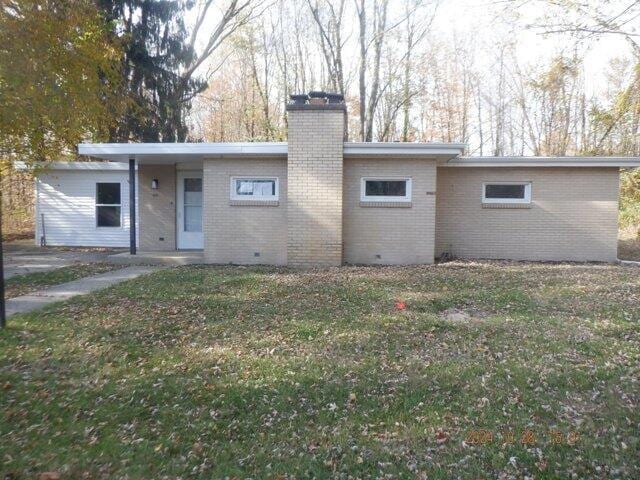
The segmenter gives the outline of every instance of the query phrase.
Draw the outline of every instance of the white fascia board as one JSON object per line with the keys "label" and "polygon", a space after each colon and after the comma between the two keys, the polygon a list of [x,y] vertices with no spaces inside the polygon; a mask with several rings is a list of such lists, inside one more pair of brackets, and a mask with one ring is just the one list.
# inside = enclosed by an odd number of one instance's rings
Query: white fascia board
{"label": "white fascia board", "polygon": [[113,171],[128,170],[128,163],[112,162],[38,162],[31,165],[28,165],[23,162],[16,162],[15,167],[20,170],[32,170],[38,173],[49,171],[54,171],[66,170],[68,171],[77,170],[88,171],[86,170],[103,171]]}
{"label": "white fascia board", "polygon": [[425,157],[429,158],[446,157],[450,158],[458,156],[462,154],[466,148],[466,144],[441,143],[422,143],[400,142],[345,142],[343,151],[345,157],[377,157],[381,156],[396,157]]}
{"label": "white fascia board", "polygon": [[257,143],[247,142],[241,143],[115,143],[91,144],[78,144],[78,154],[101,158],[112,161],[121,161],[125,159],[139,156],[147,158],[154,156],[166,158],[176,156],[175,161],[189,161],[195,158],[250,157],[264,156],[268,157],[287,156],[287,144],[282,142]]}
{"label": "white fascia board", "polygon": [[[286,157],[288,149],[286,142],[245,142],[243,143],[133,143],[78,144],[78,150],[79,154],[111,161],[125,161],[129,158],[137,158],[151,161],[154,157],[165,159],[172,157],[178,162],[191,160],[195,158],[260,157]],[[466,144],[389,142],[380,143],[360,142],[344,142],[344,153],[345,157],[364,156],[390,156],[439,158],[444,157],[449,158],[463,154]]]}
{"label": "white fascia board", "polygon": [[629,168],[640,167],[640,157],[580,157],[574,156],[572,157],[461,157],[455,158],[445,161],[439,162],[437,166],[448,167],[615,167],[625,167]]}

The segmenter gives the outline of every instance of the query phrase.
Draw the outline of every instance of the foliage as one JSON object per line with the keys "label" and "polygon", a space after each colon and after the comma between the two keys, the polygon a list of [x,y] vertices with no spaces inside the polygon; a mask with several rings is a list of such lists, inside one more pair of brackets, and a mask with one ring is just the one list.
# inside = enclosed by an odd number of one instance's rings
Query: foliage
{"label": "foliage", "polygon": [[2,193],[2,206],[3,212],[10,212],[10,216],[6,214],[2,215],[2,233],[3,239],[33,237],[34,223],[34,189],[33,178],[30,172],[19,171],[14,168],[9,168],[4,171],[0,181],[0,190]]}
{"label": "foliage", "polygon": [[591,149],[593,153],[632,155],[640,155],[640,143],[638,139],[638,130],[640,123],[640,56],[634,65],[629,66],[627,62],[613,61],[610,66],[611,76],[615,75],[621,78],[629,77],[628,81],[615,92],[608,105],[603,106],[595,105],[591,112],[594,132],[596,139]]}
{"label": "foliage", "polygon": [[55,159],[74,150],[77,143],[88,138],[95,140],[104,139],[122,101],[118,93],[120,75],[118,46],[109,39],[107,26],[92,2],[88,0],[5,0],[0,11],[0,131],[0,157],[4,163],[16,158],[25,161],[43,161]]}
{"label": "foliage", "polygon": [[633,169],[622,172],[620,182],[620,223],[622,228],[635,228],[640,237],[640,169]]}
{"label": "foliage", "polygon": [[191,107],[191,99],[206,87],[206,81],[181,76],[181,71],[193,63],[195,56],[194,48],[189,43],[184,18],[193,5],[192,1],[172,0],[159,1],[119,0],[99,0],[99,4],[108,19],[113,22],[113,35],[121,39],[124,45],[122,68],[127,93],[133,100],[111,133],[112,141],[129,141],[164,142],[185,141],[188,131],[185,118]]}
{"label": "foliage", "polygon": [[[622,70],[611,64],[605,73],[607,85],[600,85],[600,79],[584,78],[593,73],[588,38],[580,43],[570,31],[553,33],[545,28],[545,42],[557,39],[541,58],[526,53],[527,41],[512,32],[540,27],[526,22],[549,10],[553,15],[539,19],[545,24],[568,21],[573,7],[583,9],[574,2],[533,2],[539,6],[531,11],[513,0],[487,6],[494,20],[492,29],[450,28],[436,2],[428,0],[374,0],[347,2],[340,0],[278,0],[249,26],[246,33],[254,42],[237,41],[220,52],[220,65],[207,92],[196,99],[197,118],[193,121],[194,136],[209,141],[271,139],[274,132],[286,132],[287,118],[284,109],[289,94],[318,89],[344,90],[349,111],[349,132],[352,140],[395,141],[399,140],[460,142],[469,143],[468,155],[640,155],[638,77],[633,68],[640,58],[635,48],[616,50],[617,60],[631,62]],[[606,20],[626,18],[623,24],[629,28],[638,12],[638,2],[628,1],[630,9],[618,8],[618,2],[610,2],[594,10],[604,33]],[[487,14],[477,20],[486,22]]]}
{"label": "foliage", "polygon": [[640,478],[638,424],[640,341],[640,278],[636,269],[612,265],[536,264],[501,262],[453,262],[434,266],[346,268],[303,272],[272,268],[187,267],[164,270],[35,314],[17,316],[0,335],[2,474],[8,478],[35,478],[43,471],[61,472],[63,478],[564,478]]}

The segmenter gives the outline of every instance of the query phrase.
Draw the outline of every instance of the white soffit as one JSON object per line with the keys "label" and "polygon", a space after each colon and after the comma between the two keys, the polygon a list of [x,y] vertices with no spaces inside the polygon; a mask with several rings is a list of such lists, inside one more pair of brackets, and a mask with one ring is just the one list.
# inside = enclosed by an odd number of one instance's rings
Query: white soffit
{"label": "white soffit", "polygon": [[[640,167],[640,157],[518,157],[514,156],[492,157],[461,157],[467,145],[455,143],[366,142],[344,142],[344,158],[415,158],[438,159],[438,166],[449,167],[632,167]],[[78,149],[79,154],[114,162],[127,162],[129,158],[135,158],[139,164],[169,164],[191,162],[208,158],[286,158],[288,149],[286,142],[240,142],[236,143],[123,143],[79,144]]]}
{"label": "white soffit", "polygon": [[71,170],[94,171],[125,171],[129,168],[128,163],[122,162],[108,162],[104,161],[100,162],[92,162],[72,161],[70,162],[38,162],[32,165],[28,165],[23,162],[16,162],[14,165],[17,170],[34,170],[39,173],[49,171]]}
{"label": "white soffit", "polygon": [[580,157],[576,156],[568,157],[508,157],[459,157],[444,161],[439,162],[437,166],[450,167],[627,167],[631,168],[640,166],[640,157]]}
{"label": "white soffit", "polygon": [[[271,158],[286,157],[288,151],[287,142],[248,142],[246,143],[115,143],[93,144],[78,144],[78,150],[79,154],[110,161],[123,162],[133,157],[141,163],[173,163],[208,158]],[[344,157],[406,157],[449,158],[459,155],[464,151],[465,145],[459,144],[429,143],[404,143],[396,142],[382,143],[344,142]]]}
{"label": "white soffit", "polygon": [[246,142],[248,143],[114,143],[92,144],[78,144],[78,154],[113,161],[125,161],[133,157],[141,163],[171,163],[191,161],[206,158],[261,157],[286,157],[287,151],[287,144],[282,142],[256,143]]}
{"label": "white soffit", "polygon": [[391,157],[405,157],[444,158],[449,159],[461,155],[466,148],[466,144],[440,143],[422,143],[400,142],[344,142],[344,157],[348,158],[353,157],[376,157],[380,156]]}

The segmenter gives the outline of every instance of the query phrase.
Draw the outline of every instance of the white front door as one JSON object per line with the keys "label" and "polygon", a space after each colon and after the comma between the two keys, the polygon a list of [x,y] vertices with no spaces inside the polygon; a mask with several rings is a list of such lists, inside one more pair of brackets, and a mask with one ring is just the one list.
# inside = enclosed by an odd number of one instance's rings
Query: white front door
{"label": "white front door", "polygon": [[203,197],[203,176],[202,172],[192,171],[178,171],[177,180],[177,249],[203,249],[202,215]]}

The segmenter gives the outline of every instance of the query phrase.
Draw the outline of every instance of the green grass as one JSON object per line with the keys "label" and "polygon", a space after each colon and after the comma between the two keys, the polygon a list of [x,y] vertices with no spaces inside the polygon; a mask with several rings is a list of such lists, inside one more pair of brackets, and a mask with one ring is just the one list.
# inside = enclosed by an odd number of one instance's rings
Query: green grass
{"label": "green grass", "polygon": [[[518,478],[639,478],[640,386],[640,269],[605,265],[566,265],[487,262],[454,262],[435,266],[396,268],[358,268],[303,272],[269,268],[184,267],[161,271],[39,313],[14,317],[0,337],[0,438],[1,474],[30,479],[44,471],[60,471],[64,478]],[[453,309],[469,314],[468,321],[450,321],[445,315]],[[395,300],[405,300],[407,310],[395,310]]]}
{"label": "green grass", "polygon": [[90,264],[78,264],[60,268],[49,272],[39,272],[15,276],[5,281],[6,297],[11,298],[26,294],[55,285],[106,272],[121,268],[121,265],[115,265],[100,263],[94,263]]}

